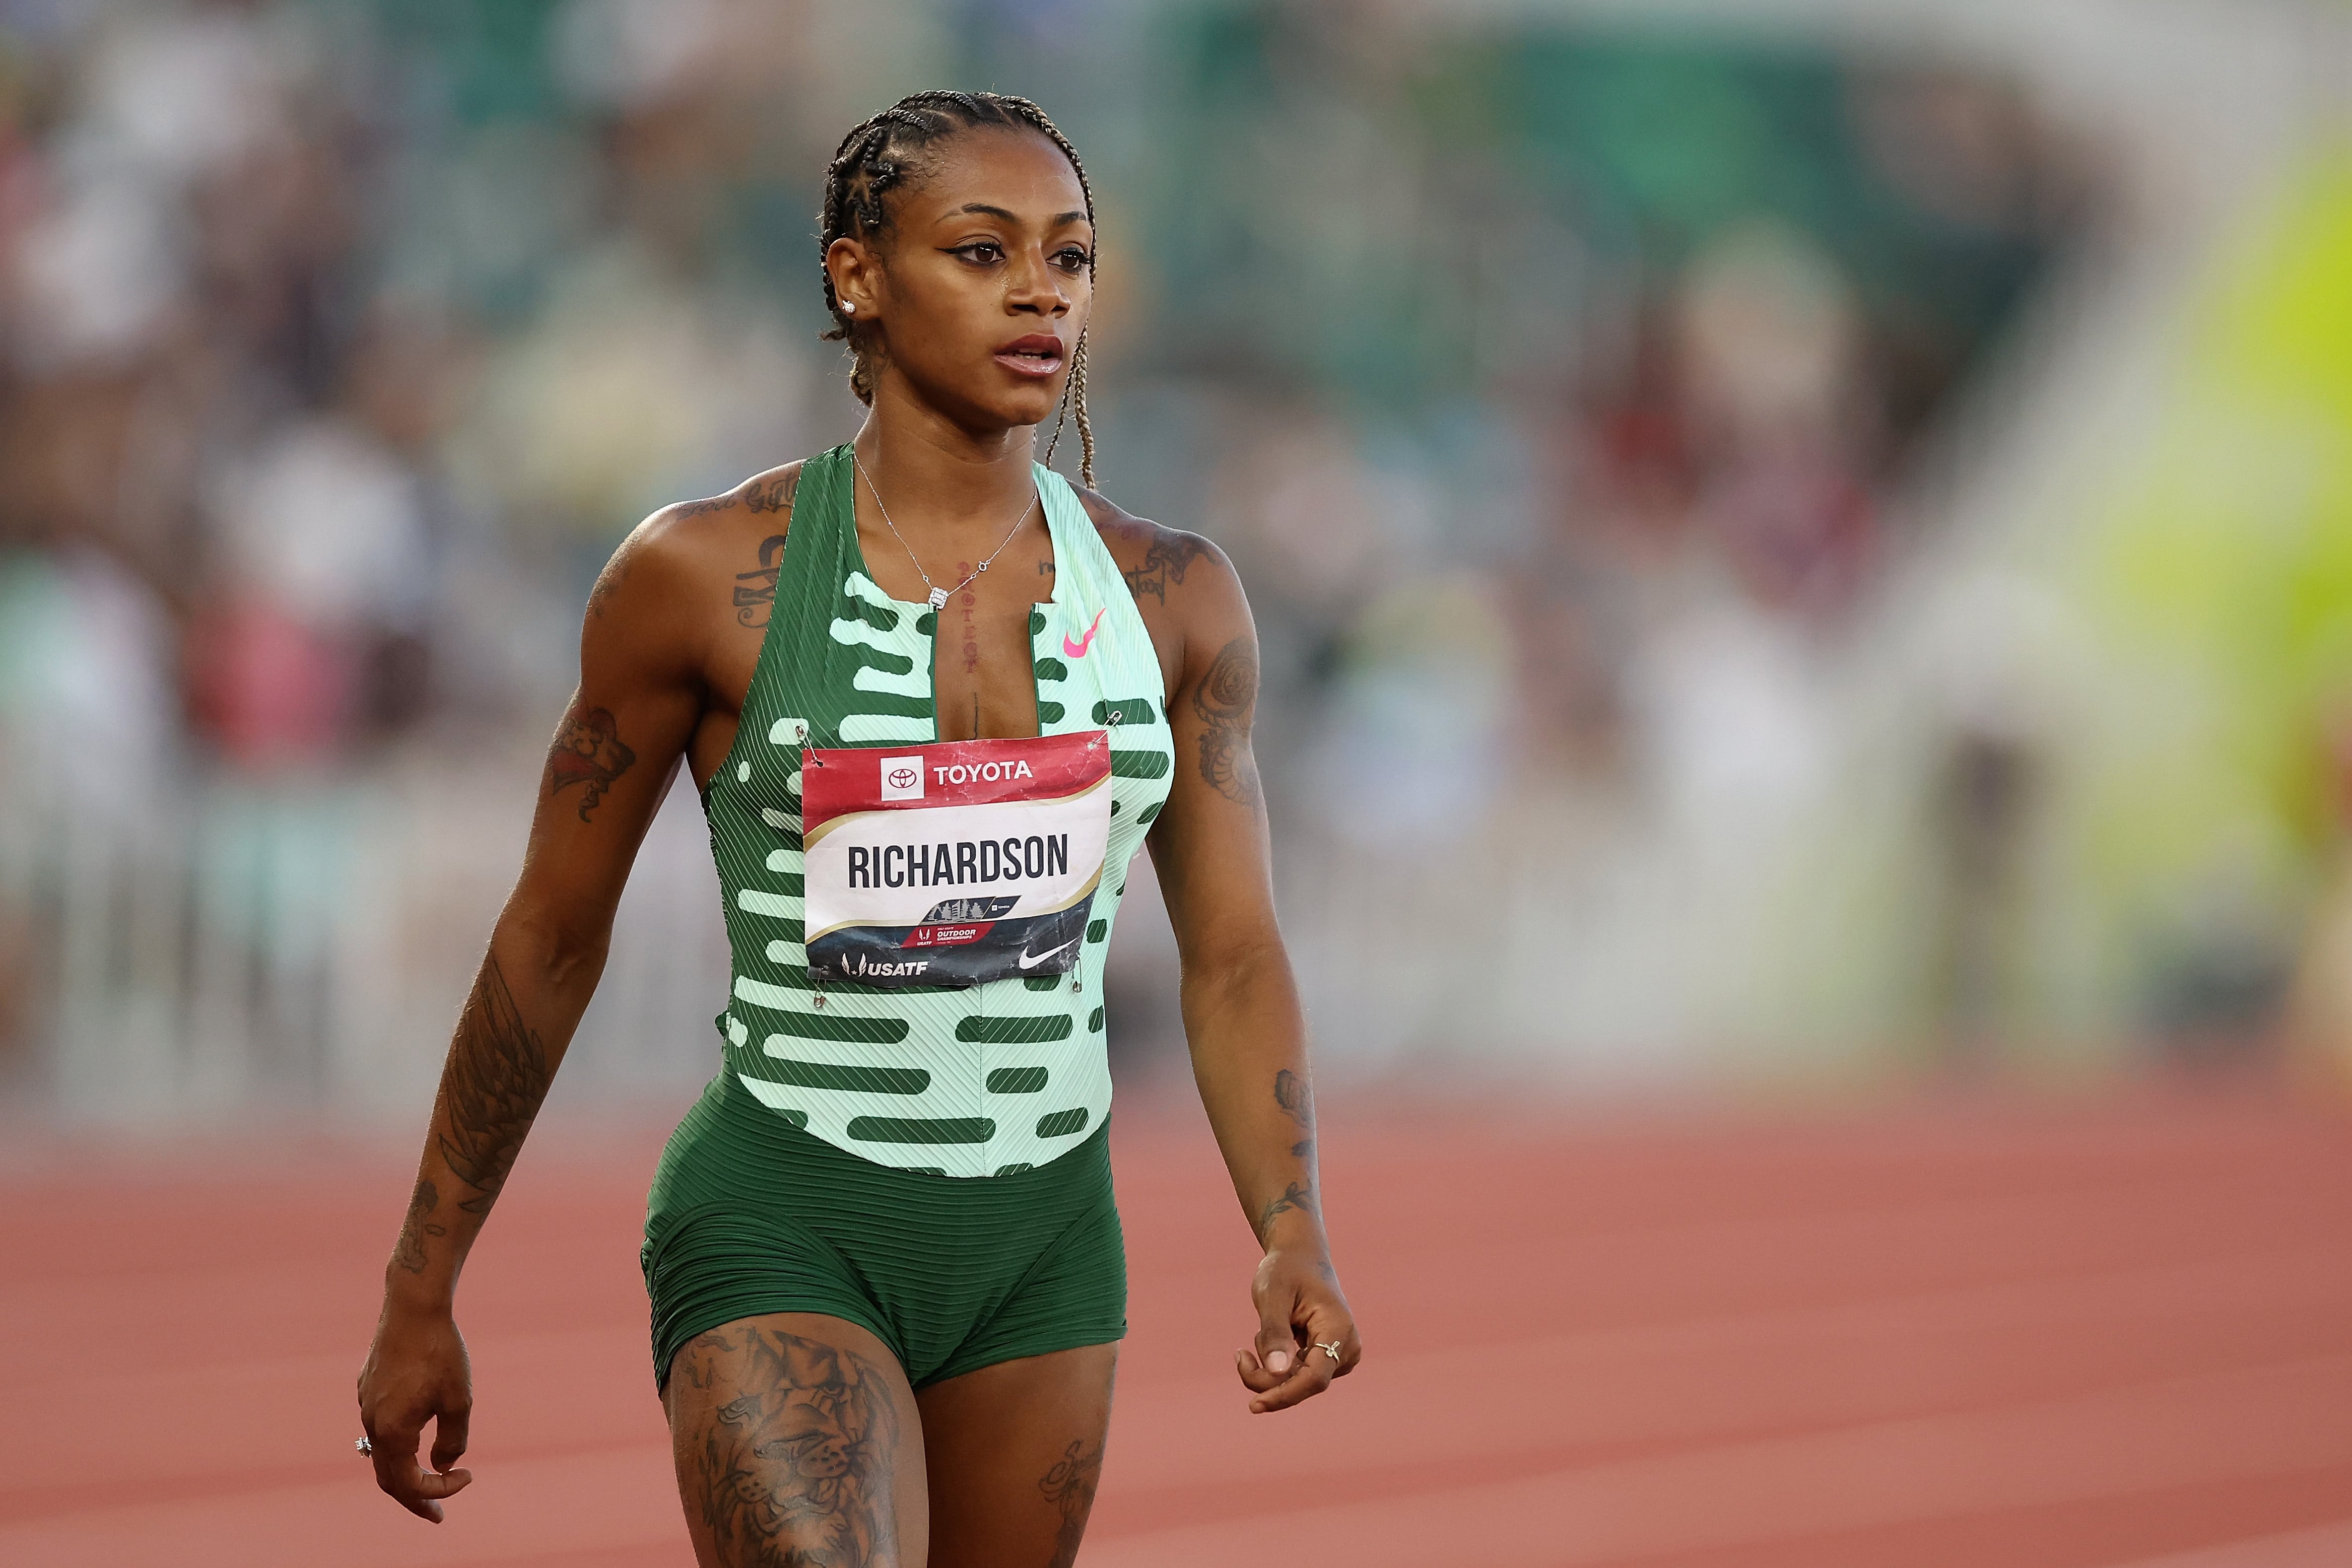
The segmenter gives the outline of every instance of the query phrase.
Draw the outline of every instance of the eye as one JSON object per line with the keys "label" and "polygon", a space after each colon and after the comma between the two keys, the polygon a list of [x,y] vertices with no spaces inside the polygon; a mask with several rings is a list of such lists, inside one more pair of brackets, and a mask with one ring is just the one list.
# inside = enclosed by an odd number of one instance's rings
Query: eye
{"label": "eye", "polygon": [[992,265],[1003,258],[1004,253],[1002,246],[996,242],[982,240],[954,247],[952,253],[978,265]]}
{"label": "eye", "polygon": [[1055,264],[1074,274],[1088,269],[1091,265],[1091,258],[1083,247],[1069,246],[1056,253],[1053,259]]}

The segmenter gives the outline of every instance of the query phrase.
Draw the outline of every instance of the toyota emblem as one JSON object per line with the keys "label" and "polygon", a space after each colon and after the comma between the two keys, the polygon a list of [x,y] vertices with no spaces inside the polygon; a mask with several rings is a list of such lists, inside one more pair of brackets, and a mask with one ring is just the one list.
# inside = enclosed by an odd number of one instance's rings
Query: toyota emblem
{"label": "toyota emblem", "polygon": [[914,785],[919,776],[915,768],[901,767],[891,770],[888,776],[889,785],[895,789],[908,789]]}

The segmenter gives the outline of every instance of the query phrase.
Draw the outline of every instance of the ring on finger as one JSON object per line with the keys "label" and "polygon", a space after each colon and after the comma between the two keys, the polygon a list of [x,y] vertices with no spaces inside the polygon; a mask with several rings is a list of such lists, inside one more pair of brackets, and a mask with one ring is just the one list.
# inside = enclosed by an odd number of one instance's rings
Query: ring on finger
{"label": "ring on finger", "polygon": [[1335,1340],[1331,1342],[1316,1342],[1314,1348],[1322,1350],[1328,1355],[1335,1364],[1341,1361],[1340,1342]]}

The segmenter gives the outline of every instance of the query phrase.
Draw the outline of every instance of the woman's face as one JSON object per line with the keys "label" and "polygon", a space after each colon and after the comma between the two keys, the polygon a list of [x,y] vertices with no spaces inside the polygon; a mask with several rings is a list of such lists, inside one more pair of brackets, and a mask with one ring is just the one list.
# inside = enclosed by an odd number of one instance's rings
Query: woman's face
{"label": "woman's face", "polygon": [[884,386],[895,375],[919,400],[974,432],[1038,424],[1054,412],[1092,303],[1092,229],[1087,219],[1085,193],[1068,159],[1043,134],[990,127],[966,130],[932,148],[928,174],[887,195],[893,223],[879,247],[856,238],[836,240],[825,258],[838,294],[859,321],[878,323]]}

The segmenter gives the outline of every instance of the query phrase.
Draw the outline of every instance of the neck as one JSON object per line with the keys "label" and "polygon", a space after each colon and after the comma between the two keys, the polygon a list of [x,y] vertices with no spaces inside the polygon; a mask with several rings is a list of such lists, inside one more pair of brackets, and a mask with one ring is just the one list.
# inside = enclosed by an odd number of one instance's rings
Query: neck
{"label": "neck", "polygon": [[853,444],[859,459],[900,530],[961,534],[967,527],[1002,530],[1035,493],[1030,466],[1035,427],[1024,425],[977,433],[961,426],[911,396],[899,378],[885,373],[877,388],[874,405]]}

